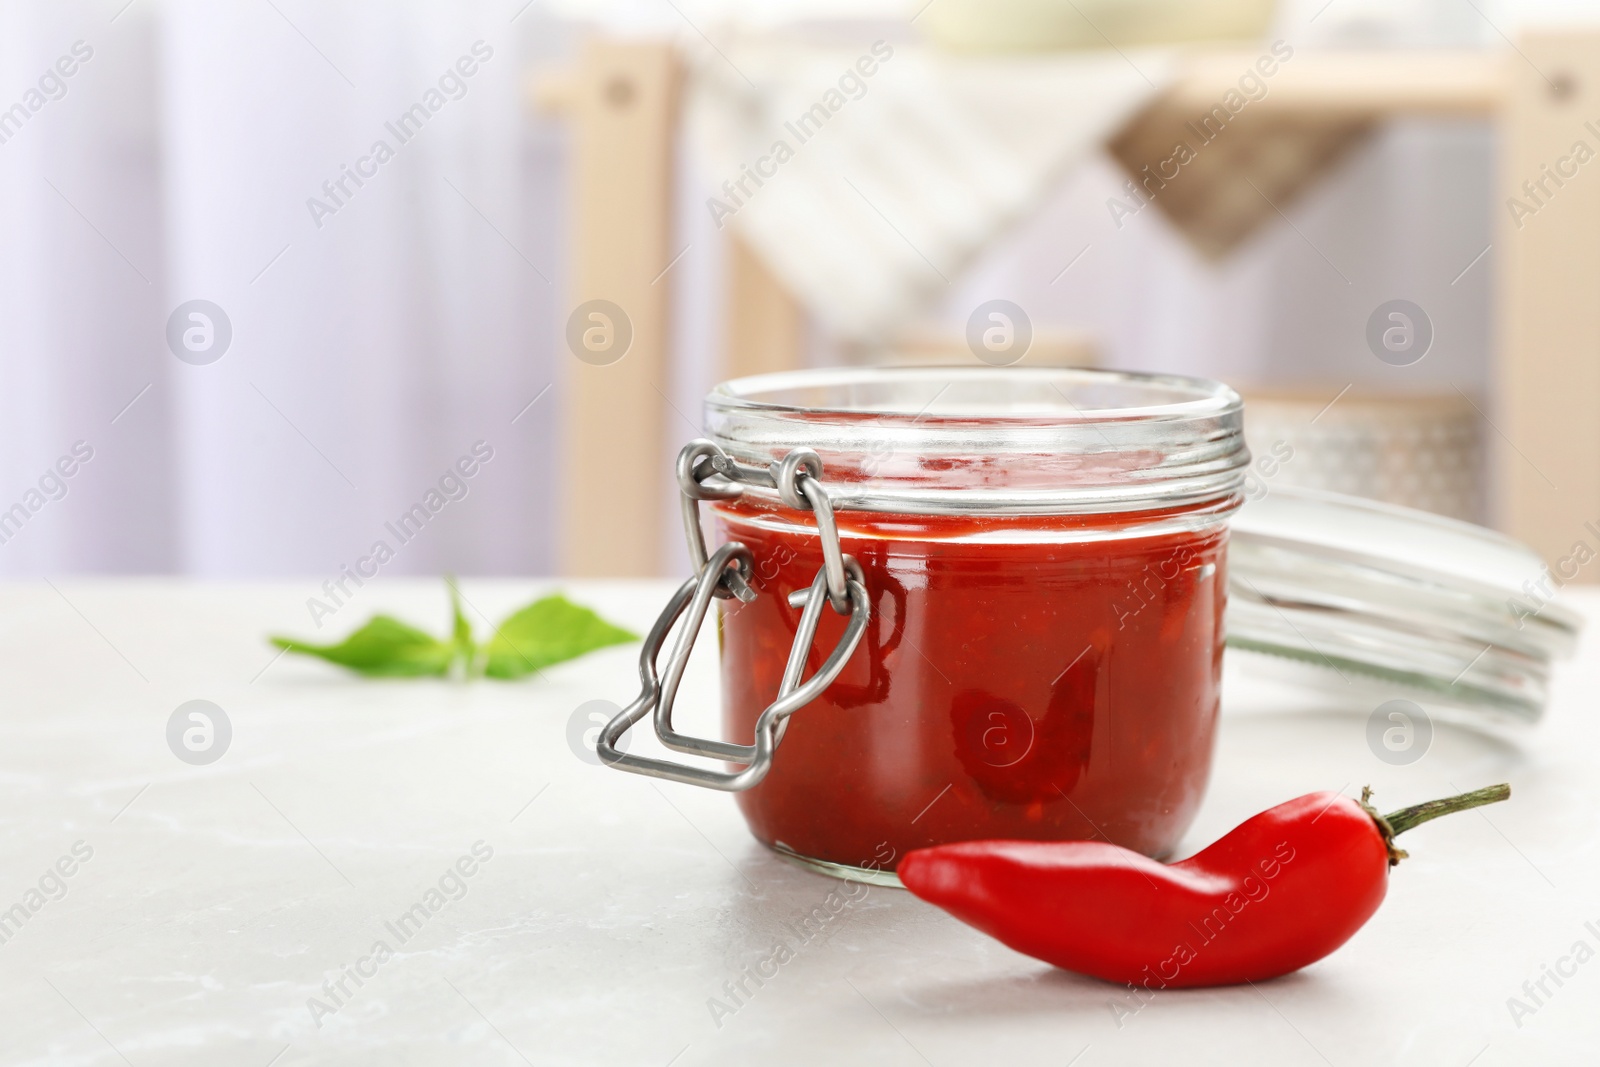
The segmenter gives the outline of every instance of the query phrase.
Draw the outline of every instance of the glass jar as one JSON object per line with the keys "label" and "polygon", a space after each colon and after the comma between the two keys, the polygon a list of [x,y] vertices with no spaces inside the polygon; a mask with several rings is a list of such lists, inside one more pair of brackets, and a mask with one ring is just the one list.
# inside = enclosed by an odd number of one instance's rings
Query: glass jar
{"label": "glass jar", "polygon": [[[687,499],[709,501],[710,563],[695,505],[685,514],[701,580],[685,583],[663,621],[688,613],[666,675],[653,698],[654,659],[667,636],[661,622],[645,644],[646,692],[601,734],[601,757],[622,768],[734,791],[755,837],[776,850],[828,872],[885,881],[898,858],[914,848],[967,839],[1105,839],[1160,858],[1172,850],[1200,804],[1208,778],[1218,713],[1229,518],[1240,502],[1247,461],[1239,397],[1224,385],[1193,379],[1072,369],[931,368],[804,371],[736,380],[717,387],[706,400],[707,441],[687,448],[678,468]],[[670,731],[670,704],[699,617],[718,596],[725,742],[696,741]],[[717,775],[614,750],[621,733],[651,710],[669,749],[734,759],[744,770]]]}

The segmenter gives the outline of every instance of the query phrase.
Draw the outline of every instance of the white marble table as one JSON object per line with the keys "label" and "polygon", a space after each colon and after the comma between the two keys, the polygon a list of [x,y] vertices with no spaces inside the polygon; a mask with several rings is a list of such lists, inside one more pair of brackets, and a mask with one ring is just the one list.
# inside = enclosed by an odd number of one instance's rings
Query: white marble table
{"label": "white marble table", "polygon": [[[1506,1003],[1583,941],[1600,951],[1600,720],[1595,710],[1597,625],[1561,675],[1549,720],[1520,749],[1444,728],[1420,762],[1392,768],[1367,750],[1364,715],[1281,709],[1295,698],[1231,673],[1214,784],[1188,845],[1196,848],[1250,813],[1305,791],[1373,784],[1389,807],[1508,777],[1514,801],[1414,831],[1383,910],[1346,948],[1302,973],[1254,988],[1165,993],[1119,1025],[1121,991],[1018,956],[896,889],[874,888],[804,944],[793,929],[837,884],[789,865],[752,842],[729,797],[587,766],[567,746],[568,717],[584,700],[630,698],[635,647],[609,650],[522,683],[361,682],[315,663],[273,659],[265,631],[309,631],[305,603],[314,582],[202,587],[169,581],[63,581],[5,586],[0,597],[0,908],[42,902],[0,948],[0,1063],[173,1065],[544,1064],[876,1063],[887,1064],[1434,1064],[1593,1063],[1600,1054],[1600,959],[1561,964],[1572,975],[1518,1021]],[[229,751],[209,767],[180,762],[165,741],[169,715],[192,698],[216,702],[233,724]],[[339,633],[380,607],[443,629],[445,606],[439,583],[390,581],[371,585],[328,626]],[[571,583],[569,593],[642,631],[667,593],[667,583]],[[715,1021],[707,1002],[782,942],[794,956],[730,1015]],[[472,606],[496,618],[548,587],[534,582],[465,581]],[[682,703],[692,725],[710,729],[716,677],[710,651],[691,671]],[[440,885],[456,898],[398,937],[386,927]],[[346,993],[327,1015],[308,1007],[327,981],[343,979]],[[1600,596],[1562,593],[1600,622]],[[381,962],[368,954],[379,939],[395,950]]]}

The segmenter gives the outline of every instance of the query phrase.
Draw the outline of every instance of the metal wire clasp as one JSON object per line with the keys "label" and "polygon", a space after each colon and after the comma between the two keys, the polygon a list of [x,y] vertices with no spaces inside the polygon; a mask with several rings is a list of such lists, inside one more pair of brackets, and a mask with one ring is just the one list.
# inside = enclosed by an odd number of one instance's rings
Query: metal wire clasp
{"label": "metal wire clasp", "polygon": [[[859,644],[871,613],[862,570],[854,558],[842,552],[830,500],[821,483],[822,461],[812,449],[796,449],[766,470],[738,465],[711,441],[697,440],[686,445],[677,458],[677,475],[682,495],[685,534],[696,573],[677,590],[646,637],[640,658],[641,694],[604,727],[595,746],[602,762],[621,770],[726,791],[740,791],[758,784],[767,774],[790,715],[816,698],[836,679]],[[776,699],[757,718],[752,745],[743,745],[680,734],[672,727],[672,711],[680,681],[712,598],[734,596],[745,602],[753,600],[751,552],[740,542],[728,542],[708,556],[697,506],[702,499],[736,499],[749,484],[775,489],[785,505],[815,514],[824,562],[810,586],[790,593],[787,602],[803,609]],[[665,748],[742,765],[740,770],[722,771],[620,752],[615,747],[627,730],[653,711],[654,731]],[[811,678],[801,678],[824,604],[850,618],[836,647]],[[656,659],[675,623],[686,615],[662,677],[657,676]]]}

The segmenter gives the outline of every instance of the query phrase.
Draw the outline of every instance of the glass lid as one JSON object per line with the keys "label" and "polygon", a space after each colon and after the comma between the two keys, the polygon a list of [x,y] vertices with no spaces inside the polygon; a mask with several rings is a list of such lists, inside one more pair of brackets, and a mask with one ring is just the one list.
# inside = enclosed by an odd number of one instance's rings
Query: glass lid
{"label": "glass lid", "polygon": [[1247,503],[1234,518],[1229,553],[1228,645],[1320,667],[1330,680],[1506,721],[1533,722],[1543,713],[1551,661],[1571,653],[1582,620],[1556,598],[1543,562],[1529,547],[1490,530],[1412,509],[1339,494],[1275,487],[1267,496]]}

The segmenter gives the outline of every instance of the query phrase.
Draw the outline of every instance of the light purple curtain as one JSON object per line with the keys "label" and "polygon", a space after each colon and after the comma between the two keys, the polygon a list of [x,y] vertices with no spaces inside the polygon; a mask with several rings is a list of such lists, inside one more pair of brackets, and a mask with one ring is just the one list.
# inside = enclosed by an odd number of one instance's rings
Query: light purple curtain
{"label": "light purple curtain", "polygon": [[[542,572],[550,569],[549,504],[560,381],[553,350],[562,271],[559,142],[554,127],[529,112],[523,87],[530,67],[554,47],[552,27],[537,7],[511,21],[521,4],[138,2],[122,11],[117,4],[11,4],[0,10],[1,108],[65,56],[88,51],[59,97],[27,116],[0,147],[0,510],[22,501],[28,517],[0,524],[0,574],[78,571],[333,575],[387,538],[395,552],[384,572]],[[169,349],[167,320],[198,299],[220,308],[232,332],[228,349],[213,362],[185,363]],[[37,512],[28,491],[79,440],[94,452],[57,491],[51,479]],[[418,503],[442,500],[423,531],[402,544],[385,527]],[[455,467],[480,441],[493,455],[466,478]],[[372,149],[382,140],[393,153],[378,164]],[[527,402],[554,382],[540,402],[512,421]],[[357,186],[347,167],[371,173]]]}

